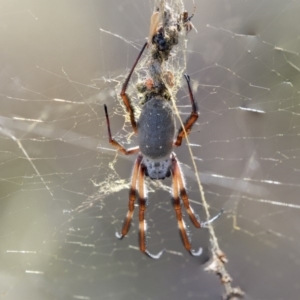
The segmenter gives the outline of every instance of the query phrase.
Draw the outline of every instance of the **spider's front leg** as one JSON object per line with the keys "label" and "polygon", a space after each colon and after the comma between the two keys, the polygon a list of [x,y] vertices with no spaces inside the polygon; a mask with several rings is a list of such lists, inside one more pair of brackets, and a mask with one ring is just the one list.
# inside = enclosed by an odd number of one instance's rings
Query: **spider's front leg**
{"label": "spider's front leg", "polygon": [[[186,230],[186,226],[182,216],[181,203],[180,205],[179,189],[178,185],[179,181],[179,178],[178,178],[180,170],[178,164],[175,154],[172,154],[172,163],[171,170],[172,174],[173,196],[174,209],[175,209],[177,221],[178,221],[178,225],[181,235],[183,243],[185,247],[190,253],[193,256],[200,256],[202,253],[202,248],[200,247],[198,251],[193,250],[191,246],[190,239],[188,235]],[[201,226],[196,216],[195,216],[193,211],[189,205],[188,200],[185,203],[186,208],[191,219],[196,227],[200,227]]]}
{"label": "spider's front leg", "polygon": [[220,209],[222,210],[216,215],[207,221],[203,222],[201,222],[199,216],[195,214],[194,210],[193,209],[190,204],[187,192],[185,186],[182,172],[180,166],[180,165],[176,157],[175,153],[172,153],[172,165],[174,176],[174,181],[177,180],[179,185],[180,196],[182,200],[184,206],[193,224],[196,228],[204,228],[214,221],[219,218],[224,211],[224,209]]}
{"label": "spider's front leg", "polygon": [[179,163],[174,153],[172,153],[172,165],[171,169],[172,173],[173,191],[174,206],[179,227],[184,246],[189,251],[192,256],[199,256],[203,252],[201,247],[196,253],[193,249],[192,251],[189,237],[186,231],[186,227],[182,215],[179,195],[178,191],[180,190],[180,196],[182,200],[184,206],[193,224],[197,228],[204,228],[214,221],[219,218],[224,211],[223,209],[214,217],[205,222],[201,222],[198,216],[194,212],[194,211],[190,205],[188,197],[184,183],[183,176],[180,168]]}
{"label": "spider's front leg", "polygon": [[145,170],[145,165],[141,164],[138,181],[139,183],[138,191],[139,199],[139,237],[140,251],[144,253],[151,258],[155,259],[159,259],[163,253],[165,251],[163,250],[159,252],[159,253],[155,255],[150,253],[146,248],[146,225],[145,218],[144,214],[146,209],[145,188],[144,184]]}
{"label": "spider's front leg", "polygon": [[137,158],[135,162],[131,179],[131,183],[130,187],[129,196],[128,211],[125,219],[123,225],[121,233],[116,233],[117,238],[121,239],[125,236],[126,236],[130,228],[132,218],[134,210],[134,205],[136,198],[136,189],[137,179],[139,171],[140,165],[143,157],[140,153]]}
{"label": "spider's front leg", "polygon": [[140,251],[144,253],[151,258],[155,259],[159,259],[165,250],[161,251],[156,255],[149,252],[146,247],[146,224],[144,215],[146,208],[145,189],[144,185],[145,167],[141,164],[143,157],[141,154],[139,154],[134,165],[131,181],[129,196],[128,211],[122,227],[121,233],[116,232],[116,237],[119,239],[123,239],[127,234],[130,228],[134,210],[134,206],[136,198],[137,193],[136,188],[138,182],[139,211],[139,237]]}

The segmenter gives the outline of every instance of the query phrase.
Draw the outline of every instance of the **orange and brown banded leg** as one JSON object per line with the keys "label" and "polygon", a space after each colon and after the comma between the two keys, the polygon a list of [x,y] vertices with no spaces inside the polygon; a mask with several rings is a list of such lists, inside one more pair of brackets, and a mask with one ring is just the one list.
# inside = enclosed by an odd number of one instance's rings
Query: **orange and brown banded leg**
{"label": "orange and brown banded leg", "polygon": [[110,123],[107,108],[107,107],[104,103],[104,107],[106,119],[108,131],[109,143],[113,145],[115,147],[122,153],[126,155],[130,155],[139,151],[139,147],[136,147],[128,149],[128,150],[123,147],[123,146],[113,139],[111,134]]}
{"label": "orange and brown banded leg", "polygon": [[129,98],[127,94],[126,95],[126,90],[128,86],[129,81],[136,66],[145,49],[147,45],[147,41],[142,48],[136,60],[127,77],[122,87],[122,89],[120,95],[123,101],[127,111],[129,113],[130,117],[131,124],[133,129],[136,134],[137,132],[137,125],[134,114],[134,110]]}
{"label": "orange and brown banded leg", "polygon": [[188,75],[184,74],[186,80],[188,85],[189,94],[191,102],[192,107],[192,111],[190,115],[187,119],[184,124],[184,130],[182,127],[179,129],[177,137],[175,142],[174,143],[175,146],[180,146],[182,142],[183,136],[184,138],[187,133],[187,136],[190,132],[194,123],[197,121],[199,115],[197,105],[194,98],[190,84],[190,78]]}
{"label": "orange and brown banded leg", "polygon": [[174,177],[178,177],[177,178],[179,184],[180,196],[183,202],[184,206],[187,211],[190,218],[192,222],[196,228],[201,228],[205,227],[220,217],[224,211],[223,209],[216,215],[212,218],[207,221],[203,222],[200,222],[199,216],[195,214],[194,211],[190,205],[187,193],[184,184],[182,172],[179,164],[175,154],[173,152],[172,154],[172,163],[174,170]]}
{"label": "orange and brown banded leg", "polygon": [[123,225],[121,233],[116,233],[117,238],[121,239],[125,236],[126,236],[130,228],[132,218],[134,210],[134,206],[136,198],[136,191],[137,179],[141,162],[143,157],[142,155],[138,155],[134,165],[132,176],[130,189],[129,196],[128,211],[125,219]]}
{"label": "orange and brown banded leg", "polygon": [[193,256],[200,256],[202,253],[202,249],[201,246],[197,252],[191,248],[191,245],[189,237],[186,230],[186,226],[184,221],[182,217],[182,213],[181,208],[179,195],[178,190],[178,181],[176,177],[176,173],[175,168],[176,161],[172,161],[172,174],[173,194],[173,203],[176,214],[177,222],[178,220],[178,225],[181,235],[183,243],[185,247],[190,253]]}
{"label": "orange and brown banded leg", "polygon": [[185,188],[181,170],[177,159],[174,153],[172,153],[172,162],[174,173],[174,180],[178,181],[179,186],[180,196],[183,202],[185,209],[186,209],[191,221],[196,228],[200,228],[201,224],[199,218],[194,212],[193,208],[190,205],[187,193]]}
{"label": "orange and brown banded leg", "polygon": [[139,197],[139,239],[140,251],[144,253],[151,258],[155,259],[159,259],[163,253],[164,251],[165,250],[160,251],[157,255],[152,254],[147,250],[146,245],[146,228],[145,215],[144,217],[146,206],[145,191],[144,180],[145,172],[145,168],[142,164],[140,167],[139,177],[138,181],[139,181],[138,185],[139,185],[138,191]]}

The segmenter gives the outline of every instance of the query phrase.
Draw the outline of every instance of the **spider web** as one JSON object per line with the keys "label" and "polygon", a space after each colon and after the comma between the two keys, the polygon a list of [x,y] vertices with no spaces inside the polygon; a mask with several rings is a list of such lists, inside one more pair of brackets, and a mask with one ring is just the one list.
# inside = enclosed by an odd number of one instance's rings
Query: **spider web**
{"label": "spider web", "polygon": [[[138,248],[138,222],[136,212],[129,235],[121,241],[115,239],[115,232],[120,230],[127,210],[129,179],[135,157],[118,154],[108,143],[103,107],[104,102],[108,105],[113,135],[127,148],[137,145],[123,107],[117,94],[149,31],[149,22],[154,6],[153,1],[73,1],[42,2],[28,1],[2,1],[0,22],[1,56],[0,88],[1,102],[0,130],[1,134],[0,204],[1,214],[1,294],[3,299],[218,299],[225,290],[218,278],[205,270],[211,257],[211,233],[208,229],[196,230],[186,218],[194,248],[203,247],[204,253],[198,258],[191,257],[185,250],[178,234],[177,223],[170,196],[171,180],[147,181],[149,203],[146,214],[149,238],[148,249],[154,253],[163,248],[167,250],[159,260],[154,261],[141,254]],[[183,121],[191,111],[186,84],[182,78],[182,71],[190,75],[200,114],[187,141],[175,151],[181,164],[192,206],[204,221],[207,217],[195,173],[199,174],[211,216],[224,208],[226,213],[213,224],[217,241],[229,260],[226,266],[235,286],[241,287],[248,299],[298,299],[299,289],[300,192],[299,101],[299,3],[295,1],[197,1],[195,15],[192,21],[195,27],[169,62],[176,79],[181,83],[175,101]],[[137,108],[140,100],[136,92],[136,85],[146,68],[146,54],[129,87],[129,93]],[[193,1],[185,1],[188,12],[193,12]]]}

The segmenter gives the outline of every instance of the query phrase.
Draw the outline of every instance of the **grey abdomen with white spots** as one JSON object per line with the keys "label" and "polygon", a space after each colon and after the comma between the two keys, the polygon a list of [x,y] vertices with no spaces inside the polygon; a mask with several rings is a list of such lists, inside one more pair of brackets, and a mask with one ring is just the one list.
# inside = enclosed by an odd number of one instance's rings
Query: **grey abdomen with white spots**
{"label": "grey abdomen with white spots", "polygon": [[174,139],[175,131],[175,121],[172,108],[169,102],[162,100],[154,98],[144,104],[138,123],[138,141],[141,153],[146,156],[152,159],[157,159],[164,158],[169,155],[172,151]]}

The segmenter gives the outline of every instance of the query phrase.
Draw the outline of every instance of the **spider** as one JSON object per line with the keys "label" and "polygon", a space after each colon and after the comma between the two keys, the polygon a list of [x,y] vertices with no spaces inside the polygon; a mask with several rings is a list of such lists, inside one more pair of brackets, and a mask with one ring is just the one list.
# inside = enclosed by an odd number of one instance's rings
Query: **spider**
{"label": "spider", "polygon": [[[153,254],[148,251],[146,245],[146,224],[145,220],[146,200],[144,180],[145,176],[153,180],[162,180],[168,177],[172,176],[173,196],[173,203],[179,228],[184,246],[192,256],[199,256],[202,252],[202,248],[196,251],[192,249],[191,244],[182,215],[181,206],[181,200],[194,226],[198,228],[204,227],[219,217],[222,212],[206,222],[201,222],[190,205],[181,169],[175,153],[173,152],[173,148],[181,145],[184,137],[189,134],[193,125],[197,120],[199,115],[197,106],[192,91],[189,76],[185,74],[184,76],[187,83],[192,110],[183,127],[180,128],[175,139],[175,119],[173,110],[170,101],[170,95],[162,78],[162,66],[164,61],[168,59],[172,47],[178,43],[178,32],[173,24],[172,16],[167,10],[163,13],[168,18],[164,21],[165,25],[164,30],[158,27],[152,39],[152,59],[149,67],[152,78],[147,80],[145,84],[139,88],[144,91],[145,97],[140,116],[138,121],[135,120],[134,109],[126,92],[130,79],[148,43],[147,41],[142,48],[127,77],[122,87],[120,95],[130,117],[130,121],[134,132],[138,137],[138,146],[130,149],[126,149],[112,137],[108,112],[106,104],[104,108],[108,131],[109,143],[116,147],[118,151],[126,155],[138,153],[133,169],[129,194],[128,211],[121,232],[115,234],[119,239],[123,239],[129,231],[134,210],[134,205],[137,197],[139,201],[139,243],[140,251],[144,253],[151,258],[156,259],[160,258],[164,250],[161,251],[157,254]],[[185,26],[185,22],[190,20],[185,20],[182,25]]]}
{"label": "spider", "polygon": [[189,16],[187,11],[184,11],[182,15],[182,21],[183,21],[186,32],[187,33],[189,33],[194,27],[194,26],[191,21],[192,17],[193,19],[194,13],[190,16]]}

